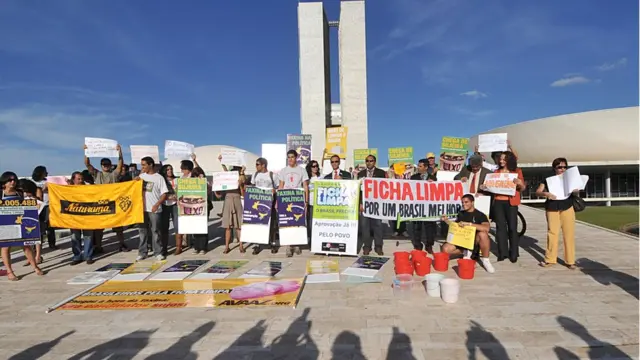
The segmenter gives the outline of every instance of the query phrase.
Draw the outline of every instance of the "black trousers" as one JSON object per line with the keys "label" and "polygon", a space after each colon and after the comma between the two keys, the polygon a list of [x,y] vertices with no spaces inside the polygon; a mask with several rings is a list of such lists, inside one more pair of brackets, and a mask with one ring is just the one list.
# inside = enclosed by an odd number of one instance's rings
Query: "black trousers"
{"label": "black trousers", "polygon": [[312,234],[313,214],[313,206],[309,205],[308,204],[308,208],[306,216],[307,220],[307,233],[309,245],[310,245],[311,241]]}
{"label": "black trousers", "polygon": [[41,231],[41,237],[43,240],[45,233],[49,247],[55,247],[56,243],[55,229],[50,227],[49,222],[49,213],[50,209],[48,205],[43,208],[43,209],[39,215],[39,219]]}
{"label": "black trousers", "polygon": [[423,229],[425,234],[425,241],[424,243],[426,247],[432,247],[435,243],[435,239],[437,228],[436,222],[428,221],[412,221],[413,227],[413,237],[412,241],[414,248],[422,250],[423,248],[422,235]]}
{"label": "black trousers", "polygon": [[407,226],[405,221],[401,222],[398,227],[398,225],[397,220],[390,220],[389,222],[390,228],[391,226],[392,233],[397,233],[401,234],[407,231]]}
{"label": "black trousers", "polygon": [[519,255],[519,238],[517,230],[517,219],[518,207],[510,205],[509,200],[495,200],[493,206],[493,214],[496,225],[496,240],[498,247],[498,259],[506,259],[508,256],[510,260],[514,261],[518,259]]}
{"label": "black trousers", "polygon": [[363,248],[370,250],[372,247],[373,242],[376,248],[382,248],[383,246],[382,221],[379,219],[373,219],[365,217],[361,215],[360,218],[360,225],[362,228],[362,238]]}

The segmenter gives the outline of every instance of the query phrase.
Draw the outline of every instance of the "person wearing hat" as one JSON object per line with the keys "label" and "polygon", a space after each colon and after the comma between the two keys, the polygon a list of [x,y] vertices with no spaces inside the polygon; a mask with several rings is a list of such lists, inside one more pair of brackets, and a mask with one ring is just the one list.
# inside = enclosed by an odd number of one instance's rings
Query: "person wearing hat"
{"label": "person wearing hat", "polygon": [[427,180],[437,181],[437,176],[438,166],[435,161],[435,155],[432,151],[426,154],[427,165],[426,163],[426,170]]}

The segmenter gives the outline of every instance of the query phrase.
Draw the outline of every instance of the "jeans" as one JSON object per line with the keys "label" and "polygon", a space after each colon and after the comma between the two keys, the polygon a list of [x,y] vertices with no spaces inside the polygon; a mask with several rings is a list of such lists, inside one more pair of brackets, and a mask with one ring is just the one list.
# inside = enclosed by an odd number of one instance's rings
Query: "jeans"
{"label": "jeans", "polygon": [[498,259],[504,259],[508,257],[513,261],[517,260],[519,255],[519,238],[517,230],[517,219],[518,207],[510,205],[509,200],[494,200],[493,209],[494,220],[496,224],[496,240],[498,247]]}
{"label": "jeans", "polygon": [[146,258],[148,253],[148,243],[151,242],[153,250],[153,257],[162,254],[161,230],[162,228],[162,214],[160,213],[144,212],[144,223],[138,225],[140,239],[138,252],[138,256]]}
{"label": "jeans", "polygon": [[[362,226],[363,248],[369,250],[371,249],[372,242],[374,242],[376,248],[382,248],[383,246],[382,223],[380,219],[374,219],[365,217],[361,215],[360,218],[360,225]],[[371,235],[373,231],[373,240]]]}
{"label": "jeans", "polygon": [[424,243],[426,247],[433,247],[435,243],[435,239],[437,228],[436,222],[430,221],[413,221],[413,238],[412,240],[414,248],[421,250],[423,248],[422,235],[422,229],[425,233],[425,241]]}
{"label": "jeans", "polygon": [[[73,255],[72,261],[87,261],[92,259],[93,251],[93,237],[92,239],[93,232],[90,230],[82,230],[72,229],[71,231],[72,235],[71,239],[71,243]],[[82,252],[84,247],[84,253]]]}

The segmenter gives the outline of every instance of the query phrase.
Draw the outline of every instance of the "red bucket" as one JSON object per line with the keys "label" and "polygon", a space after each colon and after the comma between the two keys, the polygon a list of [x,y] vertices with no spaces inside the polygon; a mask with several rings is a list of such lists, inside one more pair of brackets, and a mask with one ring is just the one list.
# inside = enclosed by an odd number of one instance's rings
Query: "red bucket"
{"label": "red bucket", "polygon": [[415,261],[417,259],[421,259],[426,257],[427,253],[425,251],[419,250],[415,250],[415,249],[411,251],[411,259]]}
{"label": "red bucket", "polygon": [[436,271],[441,271],[439,272],[448,271],[449,254],[443,252],[433,253],[434,259],[433,266]]}
{"label": "red bucket", "polygon": [[474,277],[475,268],[476,262],[475,260],[467,259],[459,259],[457,260],[458,266],[458,276],[462,279],[473,279]]}
{"label": "red bucket", "polygon": [[432,263],[432,259],[428,257],[418,259],[414,260],[414,266],[416,275],[420,276],[424,276],[430,273],[430,271]]}
{"label": "red bucket", "polygon": [[395,270],[396,274],[401,275],[399,274],[404,274],[413,275],[414,272],[413,267],[409,266],[402,266],[400,267],[396,267]]}
{"label": "red bucket", "polygon": [[393,253],[395,262],[399,262],[405,260],[408,262],[410,259],[410,253],[405,251],[398,251]]}

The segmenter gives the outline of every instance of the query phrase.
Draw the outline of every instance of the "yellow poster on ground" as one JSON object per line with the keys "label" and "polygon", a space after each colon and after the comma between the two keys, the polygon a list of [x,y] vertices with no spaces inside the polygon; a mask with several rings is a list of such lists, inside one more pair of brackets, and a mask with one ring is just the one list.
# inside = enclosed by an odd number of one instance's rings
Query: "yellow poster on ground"
{"label": "yellow poster on ground", "polygon": [[333,155],[338,155],[342,159],[346,159],[347,145],[347,127],[341,126],[343,127],[331,127],[326,129],[326,140],[325,145],[327,152],[327,158]]}
{"label": "yellow poster on ground", "polygon": [[132,225],[144,222],[143,213],[143,180],[112,184],[96,185],[60,185],[48,184],[50,211],[50,222],[52,227],[58,228],[81,229],[89,230],[96,229],[102,229]]}
{"label": "yellow poster on ground", "polygon": [[476,229],[474,226],[466,226],[462,227],[457,224],[459,223],[451,222],[449,225],[448,235],[446,241],[451,244],[467,249],[472,250],[474,249]]}
{"label": "yellow poster on ground", "polygon": [[231,279],[209,280],[159,281],[109,281],[78,296],[58,308],[62,310],[102,310],[175,308],[226,307],[265,306],[295,307],[304,285],[304,278],[294,278],[292,279]]}

